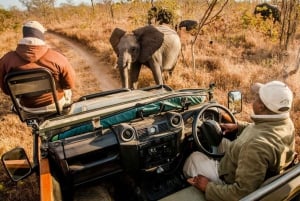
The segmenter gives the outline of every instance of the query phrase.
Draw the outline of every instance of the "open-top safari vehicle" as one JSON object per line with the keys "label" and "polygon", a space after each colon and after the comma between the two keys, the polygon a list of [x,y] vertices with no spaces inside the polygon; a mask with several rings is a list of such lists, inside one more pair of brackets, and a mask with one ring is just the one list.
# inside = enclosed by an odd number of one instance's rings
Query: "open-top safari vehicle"
{"label": "open-top safari vehicle", "polygon": [[[18,181],[35,172],[39,175],[41,201],[60,200],[104,200],[99,196],[93,196],[88,193],[82,198],[77,197],[77,193],[88,187],[96,186],[100,183],[109,183],[111,200],[138,201],[182,201],[205,200],[203,193],[188,184],[182,173],[182,167],[186,158],[192,151],[199,150],[212,157],[220,158],[225,153],[219,153],[216,148],[222,137],[218,122],[236,122],[234,114],[242,110],[242,94],[238,91],[232,91],[228,93],[228,107],[221,105],[215,101],[213,96],[214,88],[213,84],[203,89],[190,89],[174,90],[167,86],[162,85],[135,90],[119,89],[87,95],[63,110],[56,104],[56,111],[45,114],[35,114],[26,112],[19,103],[18,98],[26,96],[34,96],[40,93],[51,93],[56,102],[55,84],[49,72],[43,68],[28,71],[11,73],[5,78],[13,103],[21,121],[26,122],[32,129],[34,145],[33,150],[33,163],[29,160],[23,148],[16,148],[2,155],[2,161],[8,174],[14,181]],[[242,200],[299,200],[300,166],[296,165],[285,173],[274,178],[252,194]],[[227,136],[234,140],[234,136]]]}

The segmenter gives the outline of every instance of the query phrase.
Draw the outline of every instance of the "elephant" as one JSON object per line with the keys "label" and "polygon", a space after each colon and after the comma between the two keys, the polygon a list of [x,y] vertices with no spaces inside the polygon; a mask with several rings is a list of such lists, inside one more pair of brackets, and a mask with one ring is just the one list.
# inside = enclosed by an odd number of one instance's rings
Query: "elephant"
{"label": "elephant", "polygon": [[189,31],[197,29],[198,25],[198,22],[194,20],[184,20],[180,22],[179,25],[179,30],[184,27],[186,30],[187,31]]}
{"label": "elephant", "polygon": [[256,6],[254,10],[254,14],[260,14],[263,18],[265,20],[270,17],[273,18],[273,22],[274,24],[277,20],[280,24],[281,12],[276,5],[271,5],[267,3],[262,3],[257,5]]}
{"label": "elephant", "polygon": [[155,81],[157,85],[163,85],[163,72],[168,72],[169,77],[170,76],[176,65],[181,49],[181,43],[178,34],[172,29],[166,25],[152,26],[154,25],[147,25],[136,29],[129,33],[119,28],[115,28],[112,33],[109,40],[115,53],[117,54],[117,66],[119,69],[123,88],[137,89],[138,85],[138,78],[142,65],[148,67],[152,72]]}

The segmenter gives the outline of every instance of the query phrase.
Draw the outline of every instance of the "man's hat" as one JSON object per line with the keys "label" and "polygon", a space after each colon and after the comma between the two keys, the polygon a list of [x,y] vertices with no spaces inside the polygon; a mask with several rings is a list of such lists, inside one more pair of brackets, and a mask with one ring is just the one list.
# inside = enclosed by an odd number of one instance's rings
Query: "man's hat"
{"label": "man's hat", "polygon": [[263,103],[269,110],[279,114],[289,112],[292,106],[293,97],[293,93],[292,92],[286,84],[280,81],[272,81],[265,84],[257,83],[256,83],[251,87],[253,92],[258,93],[260,98]]}
{"label": "man's hat", "polygon": [[44,34],[46,30],[39,22],[35,21],[29,21],[24,24],[23,25],[23,37],[19,42],[19,44],[28,45],[45,45],[44,36]]}

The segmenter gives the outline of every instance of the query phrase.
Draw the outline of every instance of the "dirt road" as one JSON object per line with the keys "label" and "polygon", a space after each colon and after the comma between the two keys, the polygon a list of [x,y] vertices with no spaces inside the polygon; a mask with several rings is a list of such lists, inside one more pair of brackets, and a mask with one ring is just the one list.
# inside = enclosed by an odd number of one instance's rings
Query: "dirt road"
{"label": "dirt road", "polygon": [[[86,85],[90,84],[94,85],[95,89],[102,91],[110,90],[122,87],[121,84],[113,75],[113,69],[111,65],[103,62],[99,60],[99,58],[92,54],[94,53],[88,49],[81,44],[54,33],[47,32],[46,36],[46,40],[49,46],[63,53],[69,60],[75,70],[77,74],[78,85],[86,91]],[[87,80],[96,80],[92,83],[85,83],[85,76],[88,76],[90,78]]]}

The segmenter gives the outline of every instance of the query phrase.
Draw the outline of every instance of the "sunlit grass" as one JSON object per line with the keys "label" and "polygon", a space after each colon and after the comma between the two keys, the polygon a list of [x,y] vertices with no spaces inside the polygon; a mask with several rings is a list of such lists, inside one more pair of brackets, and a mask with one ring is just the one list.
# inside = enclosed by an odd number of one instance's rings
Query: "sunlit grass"
{"label": "sunlit grass", "polygon": [[[243,94],[243,112],[236,117],[243,120],[250,120],[252,95],[249,91],[251,84],[255,82],[265,82],[276,79],[286,82],[295,93],[294,106],[291,115],[296,128],[297,140],[297,150],[300,151],[299,140],[300,121],[299,117],[300,109],[299,86],[300,78],[298,73],[287,78],[283,79],[284,71],[294,69],[297,53],[299,46],[292,45],[286,56],[280,59],[281,52],[278,48],[278,24],[274,25],[268,21],[263,21],[252,16],[253,4],[229,4],[218,20],[204,27],[195,44],[195,66],[192,65],[191,47],[189,43],[193,38],[189,33],[182,33],[182,41],[185,47],[183,54],[179,59],[171,77],[165,83],[175,89],[185,88],[208,87],[213,81],[216,85],[215,97],[221,104],[226,104],[228,90],[241,90]],[[144,5],[134,4],[135,8],[129,4],[124,4],[122,8],[118,7],[114,9],[114,18],[112,18],[107,6],[96,5],[94,14],[90,7],[82,6],[77,7],[69,6],[56,10],[56,14],[41,18],[27,13],[11,19],[8,24],[15,24],[15,26],[1,32],[0,43],[0,56],[4,55],[7,51],[14,50],[18,41],[21,37],[20,23],[28,19],[41,21],[47,29],[66,36],[89,48],[99,57],[100,61],[107,63],[108,67],[114,68],[116,61],[116,56],[109,42],[109,38],[114,28],[118,27],[130,31],[146,24],[146,11],[150,4]],[[10,110],[11,102],[9,97],[0,92],[0,155],[13,147],[20,145],[24,147],[31,157],[32,151],[32,136],[29,128],[23,123]],[[78,65],[74,65],[78,79],[74,95],[76,100],[81,95],[99,90],[96,79],[90,75],[90,67],[68,54],[68,49],[58,41],[54,47],[65,53],[68,58]],[[0,198],[5,191],[8,200],[20,200],[20,194],[14,197],[17,184],[12,184],[4,174],[0,174]],[[201,16],[201,5],[188,4],[182,5],[181,19],[192,19],[199,20]],[[139,88],[155,84],[150,69],[143,68],[140,75]],[[27,195],[32,193],[32,185],[28,185]],[[294,39],[300,40],[299,30]],[[117,69],[116,72],[115,78],[118,78]],[[32,183],[35,178],[28,181]]]}

